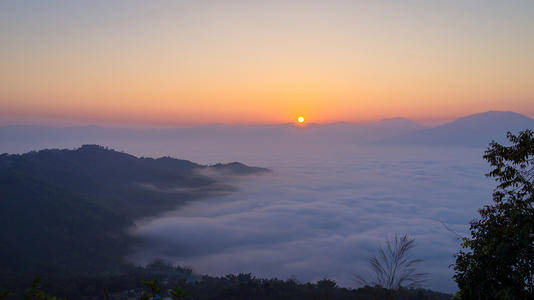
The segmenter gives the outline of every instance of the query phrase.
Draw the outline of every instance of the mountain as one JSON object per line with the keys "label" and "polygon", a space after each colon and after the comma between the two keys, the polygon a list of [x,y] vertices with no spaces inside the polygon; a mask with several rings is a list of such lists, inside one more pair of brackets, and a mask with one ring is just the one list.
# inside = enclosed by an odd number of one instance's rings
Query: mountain
{"label": "mountain", "polygon": [[0,151],[21,152],[53,145],[60,145],[70,147],[86,143],[97,143],[112,144],[119,148],[138,149],[149,149],[148,153],[159,152],[158,145],[174,146],[183,151],[195,151],[201,149],[223,148],[230,152],[243,151],[254,151],[275,145],[285,145],[300,144],[311,145],[345,143],[391,145],[458,145],[476,147],[484,147],[493,139],[504,143],[506,132],[510,130],[515,132],[523,129],[534,128],[534,120],[518,113],[502,111],[491,111],[462,117],[452,122],[428,129],[406,118],[396,118],[386,119],[370,124],[357,124],[342,122],[327,124],[308,123],[303,126],[298,126],[292,123],[273,125],[233,125],[215,124],[181,128],[159,129],[140,129],[109,128],[94,126],[60,128],[41,126],[10,126],[0,127]]}
{"label": "mountain", "polygon": [[174,143],[180,149],[210,148],[223,147],[227,148],[235,145],[236,150],[247,149],[256,145],[262,147],[287,143],[325,143],[338,142],[365,143],[403,134],[422,129],[422,126],[404,118],[393,118],[369,124],[357,124],[342,122],[328,124],[306,123],[303,127],[292,123],[269,125],[234,125],[214,124],[182,128],[154,129],[142,129],[108,128],[96,126],[53,127],[45,126],[29,126],[15,125],[0,127],[0,151],[15,153],[25,152],[38,148],[56,147],[60,145],[67,148],[85,144],[102,144],[113,145],[117,148],[138,149],[154,148],[159,149],[157,145]]}
{"label": "mountain", "polygon": [[367,125],[367,128],[372,129],[372,128],[381,129],[393,130],[410,131],[420,130],[425,128],[425,127],[417,123],[405,118],[398,117],[394,118],[384,119],[378,122]]}
{"label": "mountain", "polygon": [[489,111],[458,118],[457,120],[432,128],[419,130],[414,132],[385,139],[379,142],[380,144],[393,145],[397,144],[412,145],[442,146],[445,145],[457,145],[475,147],[485,147],[493,140],[504,143],[507,131],[516,132],[526,129],[534,129],[534,120],[518,113],[505,111]]}
{"label": "mountain", "polygon": [[49,149],[17,155],[11,154],[0,155],[0,269],[10,273],[39,273],[90,274],[121,268],[122,258],[135,243],[126,231],[137,219],[154,215],[172,209],[178,205],[216,193],[227,193],[232,190],[228,182],[220,182],[214,174],[231,172],[235,177],[269,171],[263,168],[250,167],[240,163],[220,164],[213,166],[204,166],[188,161],[168,157],[156,158],[139,158],[129,154],[115,151],[98,145],[85,145],[77,149]]}
{"label": "mountain", "polygon": [[123,232],[133,223],[125,217],[98,206],[79,195],[25,176],[15,171],[6,171],[5,169],[0,172],[0,227],[0,273],[25,274],[44,274],[60,272],[83,274],[90,274],[120,265],[122,257],[127,254],[127,246],[132,240]]}
{"label": "mountain", "polygon": [[362,129],[362,134],[366,134],[370,135],[369,141],[373,141],[388,138],[401,135],[407,134],[424,129],[425,127],[408,119],[404,118],[391,118],[389,119],[384,119],[378,122],[367,125]]}
{"label": "mountain", "polygon": [[294,128],[292,132],[291,139],[296,140],[300,142],[304,141],[313,144],[327,143],[333,145],[337,143],[349,143],[364,144],[371,143],[388,138],[413,132],[425,128],[423,126],[405,118],[391,118],[368,124],[358,124],[341,122],[326,124],[307,124],[301,128]]}
{"label": "mountain", "polygon": [[209,166],[208,168],[217,172],[227,175],[239,176],[240,175],[247,175],[266,172],[269,169],[257,167],[251,167],[241,163],[237,162],[232,162],[225,164],[217,164]]}

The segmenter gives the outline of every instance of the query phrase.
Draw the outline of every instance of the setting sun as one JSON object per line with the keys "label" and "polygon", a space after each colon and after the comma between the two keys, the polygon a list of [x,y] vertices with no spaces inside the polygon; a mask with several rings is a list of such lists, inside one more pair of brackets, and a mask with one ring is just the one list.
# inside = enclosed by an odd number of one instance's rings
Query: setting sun
{"label": "setting sun", "polygon": [[299,116],[297,119],[298,123],[302,123],[300,124],[304,123],[305,120],[303,116]]}

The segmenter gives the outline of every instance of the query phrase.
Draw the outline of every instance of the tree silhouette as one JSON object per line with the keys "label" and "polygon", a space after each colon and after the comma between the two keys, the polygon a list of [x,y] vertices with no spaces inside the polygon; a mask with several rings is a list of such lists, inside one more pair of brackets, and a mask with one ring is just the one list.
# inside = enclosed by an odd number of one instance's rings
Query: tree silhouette
{"label": "tree silhouette", "polygon": [[532,299],[534,295],[534,248],[532,244],[534,240],[534,171],[534,131],[526,130],[516,135],[509,132],[507,136],[512,145],[505,146],[492,141],[484,156],[493,169],[486,175],[495,179],[499,183],[493,194],[493,204],[484,206],[480,211],[480,219],[473,220],[470,224],[471,238],[463,238],[462,249],[456,256],[456,262],[454,266],[455,273],[454,277],[460,289],[458,296],[463,299]]}
{"label": "tree silhouette", "polygon": [[377,253],[368,258],[368,262],[372,271],[375,275],[374,281],[369,281],[360,275],[356,276],[357,281],[363,285],[376,285],[393,290],[397,290],[403,287],[407,287],[412,288],[420,286],[426,279],[427,274],[418,272],[416,267],[423,260],[419,259],[413,259],[409,257],[410,252],[415,246],[415,239],[411,238],[406,234],[399,237],[397,234],[393,239],[386,239],[385,245],[380,245],[377,249]]}

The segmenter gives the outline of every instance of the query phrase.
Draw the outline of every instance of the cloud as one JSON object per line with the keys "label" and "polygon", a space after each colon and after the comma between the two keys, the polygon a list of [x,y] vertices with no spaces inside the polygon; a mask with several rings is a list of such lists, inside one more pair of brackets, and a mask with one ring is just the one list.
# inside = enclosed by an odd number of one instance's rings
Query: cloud
{"label": "cloud", "polygon": [[387,236],[406,233],[416,238],[417,245],[415,255],[425,260],[422,269],[430,274],[429,288],[450,292],[455,290],[455,285],[451,278],[452,272],[449,268],[459,244],[455,236],[436,220],[444,221],[451,229],[463,234],[467,233],[468,223],[476,214],[477,209],[490,200],[492,182],[483,175],[487,167],[481,159],[481,150],[460,148],[366,147],[349,144],[287,147],[288,151],[270,151],[264,147],[256,149],[249,145],[236,145],[232,151],[219,152],[219,162],[242,153],[246,162],[270,168],[274,172],[237,182],[238,191],[229,195],[195,202],[151,220],[140,222],[132,233],[145,239],[147,245],[131,255],[130,259],[138,263],[145,263],[157,257],[162,258],[183,266],[190,266],[198,272],[216,275],[241,272],[253,272],[256,276],[286,278],[294,276],[303,281],[331,278],[346,286],[357,286],[352,277],[355,273],[368,275],[365,260]]}

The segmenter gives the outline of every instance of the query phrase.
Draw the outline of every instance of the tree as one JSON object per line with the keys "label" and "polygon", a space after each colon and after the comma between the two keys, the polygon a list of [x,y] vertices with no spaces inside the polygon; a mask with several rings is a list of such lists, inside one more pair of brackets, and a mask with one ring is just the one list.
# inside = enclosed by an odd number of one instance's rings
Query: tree
{"label": "tree", "polygon": [[150,292],[150,294],[143,292],[141,295],[141,300],[158,299],[162,297],[158,294],[161,294],[161,290],[158,285],[157,280],[154,280],[150,281],[143,281],[142,284],[149,288]]}
{"label": "tree", "polygon": [[3,300],[7,298],[11,292],[9,290],[5,290],[7,291],[0,292],[0,300]]}
{"label": "tree", "polygon": [[25,300],[61,300],[64,298],[59,298],[59,297],[47,295],[42,289],[42,287],[39,282],[40,282],[40,278],[35,278],[31,283],[30,287],[26,289],[26,294],[24,297]]}
{"label": "tree", "polygon": [[400,237],[396,235],[392,240],[386,239],[385,247],[379,246],[376,254],[368,258],[368,262],[376,277],[374,281],[370,282],[366,280],[361,276],[357,276],[357,281],[364,285],[377,285],[390,290],[397,290],[403,287],[416,287],[424,282],[427,274],[417,272],[416,266],[423,260],[419,259],[411,259],[409,256],[410,251],[415,247],[415,239],[411,238],[406,234]]}
{"label": "tree", "polygon": [[187,295],[187,294],[180,285],[178,285],[174,288],[176,289],[172,289],[168,292],[173,296],[174,299],[178,300],[182,300],[186,299]]}
{"label": "tree", "polygon": [[533,235],[534,231],[534,132],[530,130],[525,130],[516,135],[509,132],[507,136],[512,145],[508,146],[501,145],[493,141],[485,152],[484,158],[489,162],[492,168],[486,176],[494,178],[498,184],[493,193],[493,204],[485,206],[479,210],[480,217],[470,222],[471,238],[463,238],[462,249],[457,253],[454,267],[455,273],[454,277],[459,287],[458,297],[462,299],[525,299],[534,297],[533,275],[534,259]]}

